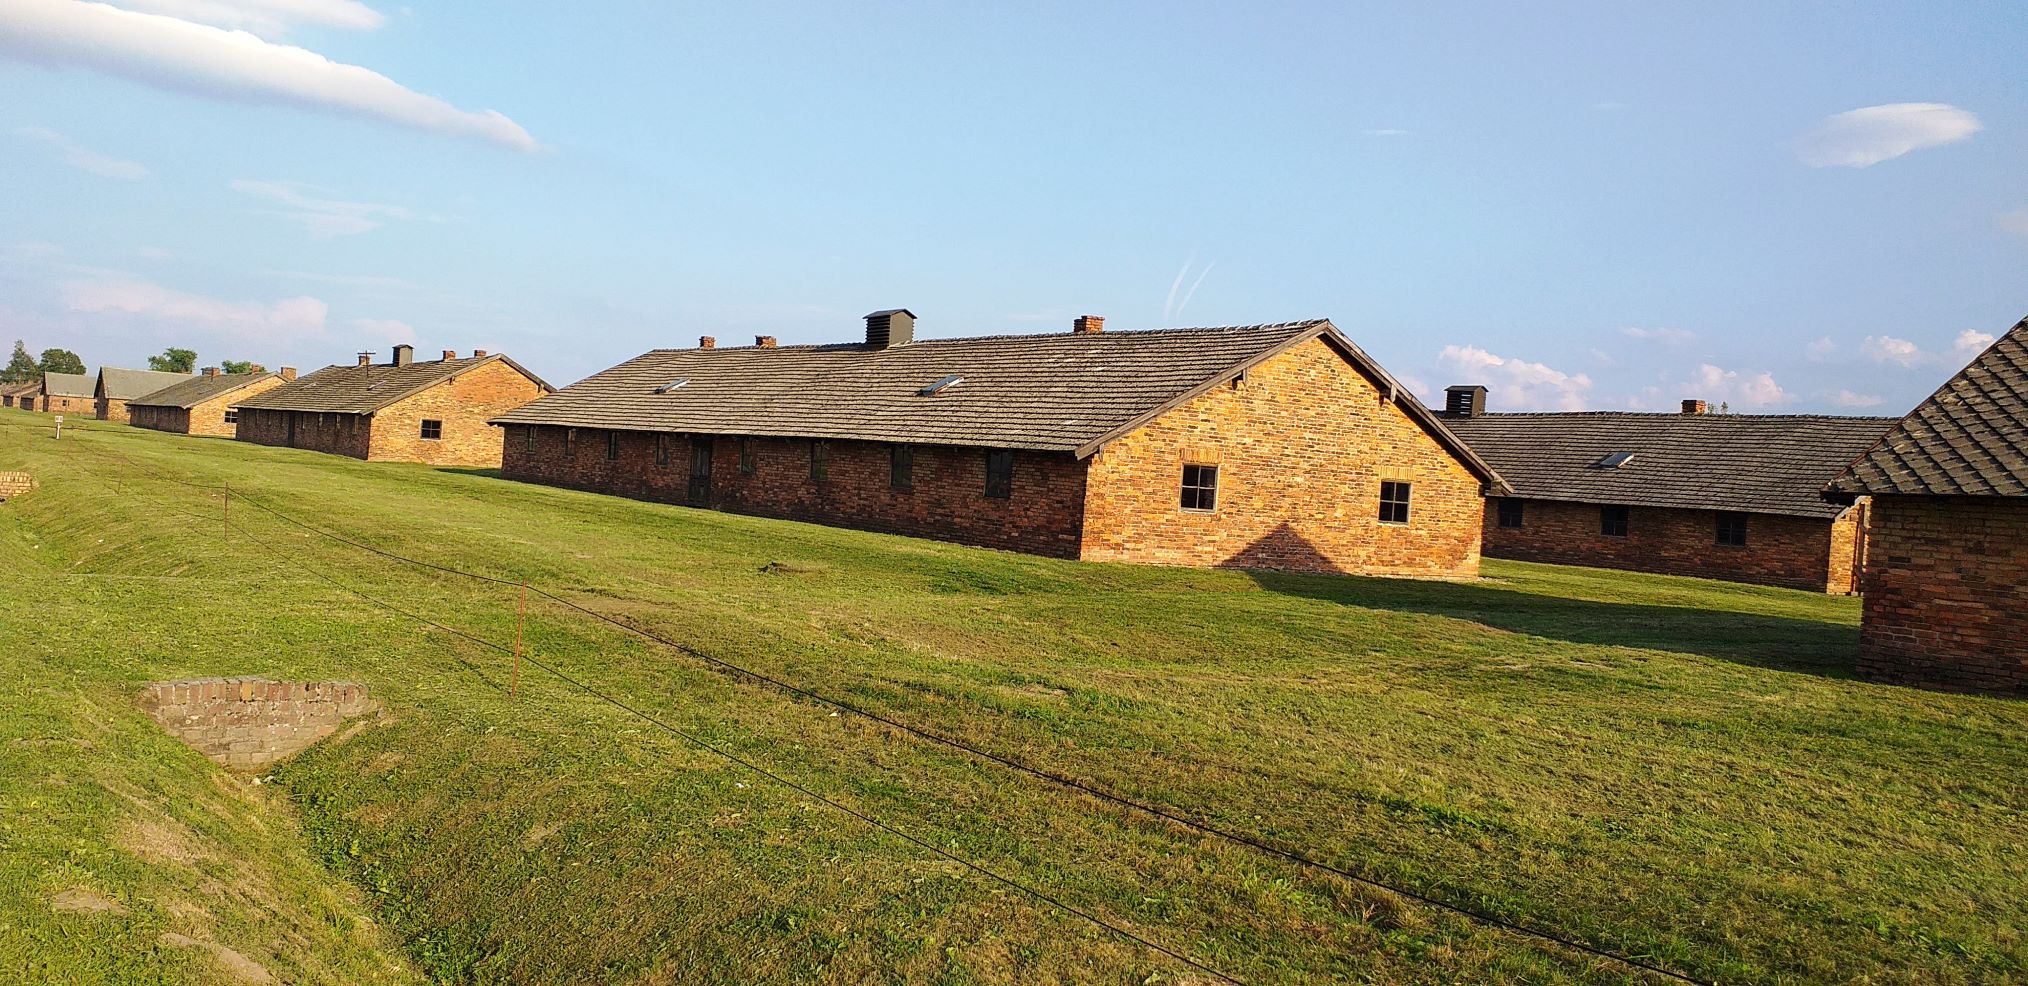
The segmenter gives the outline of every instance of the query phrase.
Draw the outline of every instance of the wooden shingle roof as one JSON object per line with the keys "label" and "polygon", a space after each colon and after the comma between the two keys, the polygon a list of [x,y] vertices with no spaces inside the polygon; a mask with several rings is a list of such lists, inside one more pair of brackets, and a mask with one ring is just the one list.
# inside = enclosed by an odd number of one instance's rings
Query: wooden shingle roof
{"label": "wooden shingle roof", "polygon": [[192,377],[128,402],[130,406],[149,406],[188,409],[259,382],[277,377],[277,373],[264,373],[201,375]]}
{"label": "wooden shingle roof", "polygon": [[1887,494],[1950,496],[2028,496],[2028,319],[2017,324],[1907,416],[1828,485],[1826,495],[1845,500],[1858,495]]}
{"label": "wooden shingle roof", "polygon": [[[913,444],[980,446],[1089,454],[1105,443],[1253,365],[1306,340],[1323,338],[1489,485],[1498,486],[1500,477],[1360,349],[1322,319],[1252,326],[930,339],[882,349],[861,344],[654,350],[498,417],[494,423],[704,434],[844,439]],[[948,377],[956,380],[928,395],[923,391]]]}
{"label": "wooden shingle roof", "polygon": [[47,372],[43,374],[43,393],[53,396],[90,398],[95,396],[96,378],[94,374]]}
{"label": "wooden shingle roof", "polygon": [[480,357],[410,363],[406,365],[380,364],[327,367],[233,405],[240,409],[279,410],[350,414],[371,414],[403,399],[492,362],[504,362],[548,392],[555,389],[507,357],[498,353]]}
{"label": "wooden shingle roof", "polygon": [[[1833,518],[1844,509],[1821,498],[1822,485],[1888,430],[1894,419],[1811,415],[1761,415],[1589,412],[1489,414],[1473,418],[1445,418],[1451,429],[1497,468],[1520,497],[1584,503],[1717,510],[1821,518]],[[1599,467],[1599,462],[1619,453],[1632,453],[1623,466]]]}
{"label": "wooden shingle roof", "polygon": [[150,370],[138,370],[110,367],[101,367],[94,395],[125,401],[130,401],[170,386],[193,379],[191,374]]}

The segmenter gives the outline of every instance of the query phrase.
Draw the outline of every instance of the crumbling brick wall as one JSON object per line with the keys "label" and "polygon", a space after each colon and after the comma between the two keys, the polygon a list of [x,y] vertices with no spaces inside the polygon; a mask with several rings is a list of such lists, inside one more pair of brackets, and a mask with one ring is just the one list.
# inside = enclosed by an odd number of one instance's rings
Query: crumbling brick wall
{"label": "crumbling brick wall", "polygon": [[35,481],[28,473],[12,472],[0,472],[0,501],[24,494],[35,487]]}
{"label": "crumbling brick wall", "polygon": [[344,682],[287,682],[250,678],[232,678],[151,683],[142,694],[141,705],[162,727],[214,761],[234,769],[257,769],[297,753],[336,731],[344,720],[378,709],[363,685]]}

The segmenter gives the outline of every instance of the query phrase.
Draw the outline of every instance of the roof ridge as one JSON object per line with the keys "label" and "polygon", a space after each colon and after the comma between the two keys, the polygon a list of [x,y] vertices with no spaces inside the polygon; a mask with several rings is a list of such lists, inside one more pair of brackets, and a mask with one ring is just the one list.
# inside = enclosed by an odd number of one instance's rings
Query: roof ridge
{"label": "roof ridge", "polygon": [[[1010,333],[970,336],[919,338],[903,345],[874,351],[921,347],[938,344],[1011,340],[1076,339],[1167,334],[1232,332],[1284,329],[1306,329],[1329,323],[1327,317],[1283,322],[1237,325],[1105,330],[1099,333],[1054,332],[1032,333]],[[865,342],[853,341],[768,346],[751,345],[735,346],[714,346],[708,351],[797,350],[869,348]],[[707,351],[699,347],[665,347],[650,350],[651,353]]]}

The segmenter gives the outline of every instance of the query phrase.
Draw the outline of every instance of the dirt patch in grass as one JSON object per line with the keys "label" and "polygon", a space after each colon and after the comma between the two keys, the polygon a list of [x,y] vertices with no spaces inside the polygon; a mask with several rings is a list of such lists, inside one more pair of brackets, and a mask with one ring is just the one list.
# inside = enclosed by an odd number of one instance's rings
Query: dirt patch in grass
{"label": "dirt patch in grass", "polygon": [[197,843],[196,838],[178,823],[148,819],[133,819],[120,830],[115,840],[117,846],[149,863],[190,865],[199,860],[211,858]]}
{"label": "dirt patch in grass", "polygon": [[277,980],[264,965],[229,947],[213,942],[199,940],[175,933],[165,933],[159,938],[162,943],[171,947],[200,950],[207,952],[221,971],[233,982],[252,984],[273,984]]}
{"label": "dirt patch in grass", "polygon": [[128,909],[118,902],[97,892],[82,888],[71,888],[59,892],[51,897],[51,909],[60,913],[85,914],[107,913],[126,914]]}

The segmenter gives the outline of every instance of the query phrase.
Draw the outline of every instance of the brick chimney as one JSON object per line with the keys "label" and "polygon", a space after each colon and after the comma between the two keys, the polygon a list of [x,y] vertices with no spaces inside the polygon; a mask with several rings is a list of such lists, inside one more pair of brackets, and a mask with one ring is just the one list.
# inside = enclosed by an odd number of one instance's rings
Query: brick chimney
{"label": "brick chimney", "polygon": [[392,365],[400,367],[412,365],[414,349],[413,345],[402,344],[394,346]]}
{"label": "brick chimney", "polygon": [[715,337],[706,335],[708,336],[700,336],[698,344],[698,348],[703,349],[711,349],[715,348],[716,342]]}
{"label": "brick chimney", "polygon": [[487,357],[489,354],[488,350],[478,349],[473,350],[473,358],[478,359]]}
{"label": "brick chimney", "polygon": [[457,359],[456,350],[442,350],[442,361],[451,361]]}
{"label": "brick chimney", "polygon": [[912,341],[915,316],[907,309],[893,309],[873,312],[865,316],[867,345],[874,349],[885,349],[908,344]]}
{"label": "brick chimney", "polygon": [[760,335],[755,337],[755,345],[760,348],[776,348],[777,344],[777,338],[770,335]]}
{"label": "brick chimney", "polygon": [[212,366],[210,367],[204,367],[201,372],[204,377],[215,377],[219,375],[219,367]]}
{"label": "brick chimney", "polygon": [[371,364],[374,353],[370,351],[362,351],[357,354],[357,366],[364,367]]}
{"label": "brick chimney", "polygon": [[286,382],[297,380],[298,372],[295,367],[284,366],[279,369],[278,373],[281,379]]}
{"label": "brick chimney", "polygon": [[1708,413],[1708,405],[1706,401],[1699,399],[1686,399],[1681,402],[1681,413],[1685,415],[1703,415]]}
{"label": "brick chimney", "polygon": [[1097,334],[1101,332],[1104,324],[1104,317],[1096,315],[1081,315],[1074,320],[1073,327],[1074,334]]}
{"label": "brick chimney", "polygon": [[1458,418],[1475,418],[1484,414],[1486,409],[1487,387],[1476,385],[1454,385],[1446,388],[1446,399],[1443,416]]}

